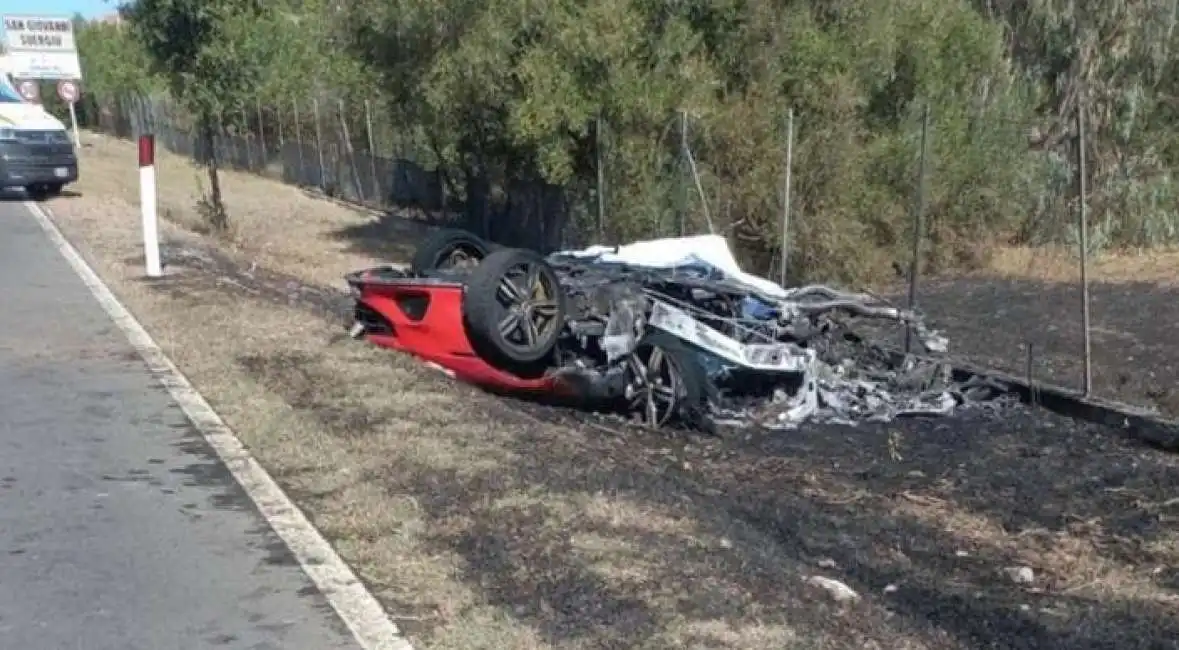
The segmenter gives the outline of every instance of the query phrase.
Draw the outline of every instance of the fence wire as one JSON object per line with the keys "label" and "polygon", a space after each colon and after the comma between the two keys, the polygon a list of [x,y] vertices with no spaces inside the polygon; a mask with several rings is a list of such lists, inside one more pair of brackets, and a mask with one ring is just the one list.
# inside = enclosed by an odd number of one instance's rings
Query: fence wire
{"label": "fence wire", "polygon": [[[666,186],[666,202],[655,206],[641,230],[627,230],[611,210],[611,192],[632,179],[610,169],[611,126],[598,119],[593,133],[597,139],[596,182],[590,187],[558,187],[541,183],[518,183],[506,188],[507,201],[470,179],[451,178],[418,134],[399,129],[367,102],[352,106],[338,100],[290,100],[279,105],[259,103],[216,119],[212,141],[223,168],[260,175],[380,211],[401,212],[432,223],[466,228],[502,243],[545,251],[635,239],[635,234],[663,237],[705,233],[736,220],[711,192],[708,161],[697,158],[687,125],[680,125],[683,142],[680,158],[661,165],[672,172],[656,181]],[[1083,327],[1078,262],[1076,280],[978,277],[923,283],[916,301],[949,336],[957,357],[1029,379],[1077,389],[1084,388],[1088,331]],[[1151,378],[1179,360],[1144,348],[1156,344],[1138,319],[1125,320],[1132,309],[1114,284],[1094,287],[1091,316],[1095,330],[1121,330],[1124,336],[1099,337],[1093,341],[1092,393],[1147,406],[1160,406],[1168,413],[1179,415],[1179,401],[1150,389]],[[90,127],[124,138],[152,132],[165,149],[199,162],[207,158],[195,121],[165,97],[93,97],[83,119]],[[786,217],[787,205],[768,219],[781,225],[782,238],[770,255],[750,268],[771,277],[785,274],[783,251],[789,252],[790,264],[805,263],[806,253],[791,245],[795,229],[823,226],[805,213]],[[936,222],[920,229],[915,222],[909,236],[919,239],[903,246],[925,257],[937,238]],[[1078,203],[1075,196],[1053,188],[1054,220],[1064,223]],[[800,159],[793,164],[798,177],[812,176],[824,161]],[[898,285],[908,278],[910,259],[897,259]],[[775,173],[769,181],[787,197],[791,184]],[[913,163],[914,212],[917,216],[918,160]],[[783,138],[783,158],[800,156],[792,143]],[[1076,264],[1080,255],[1075,246],[1070,251]],[[1070,187],[1068,168],[1061,185]],[[792,112],[789,133],[797,129]],[[914,149],[921,134],[914,128]],[[905,301],[903,288],[895,297]]]}
{"label": "fence wire", "polygon": [[[408,212],[416,219],[467,228],[501,243],[546,251],[601,242],[621,235],[611,230],[606,194],[610,180],[602,173],[593,187],[560,187],[541,182],[513,182],[502,192],[444,168],[417,134],[397,130],[368,102],[351,106],[340,100],[293,100],[280,106],[257,103],[252,107],[217,116],[212,140],[220,167],[259,175],[377,210]],[[196,121],[165,97],[122,96],[90,98],[92,109],[84,115],[87,126],[124,138],[151,131],[167,150],[200,163],[208,159]],[[670,216],[642,232],[642,236],[661,237],[707,232],[707,202],[692,199],[692,195],[703,191],[687,166],[669,173],[662,182],[679,188],[660,210]],[[604,149],[609,127],[598,133],[598,150]]]}

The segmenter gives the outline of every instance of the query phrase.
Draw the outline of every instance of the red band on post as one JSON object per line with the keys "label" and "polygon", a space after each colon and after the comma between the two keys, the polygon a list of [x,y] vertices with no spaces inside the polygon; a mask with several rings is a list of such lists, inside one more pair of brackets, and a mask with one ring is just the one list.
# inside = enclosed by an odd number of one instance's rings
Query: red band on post
{"label": "red band on post", "polygon": [[141,135],[138,140],[138,154],[140,167],[154,166],[154,135]]}

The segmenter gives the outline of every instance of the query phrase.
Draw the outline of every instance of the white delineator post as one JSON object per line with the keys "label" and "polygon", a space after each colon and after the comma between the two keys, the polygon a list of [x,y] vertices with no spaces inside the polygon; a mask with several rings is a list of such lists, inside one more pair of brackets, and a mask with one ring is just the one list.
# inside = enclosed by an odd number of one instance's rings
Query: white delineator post
{"label": "white delineator post", "polygon": [[138,144],[140,183],[140,198],[146,274],[150,277],[158,277],[162,275],[158,238],[157,194],[154,158],[155,146],[154,135],[146,134],[139,137]]}

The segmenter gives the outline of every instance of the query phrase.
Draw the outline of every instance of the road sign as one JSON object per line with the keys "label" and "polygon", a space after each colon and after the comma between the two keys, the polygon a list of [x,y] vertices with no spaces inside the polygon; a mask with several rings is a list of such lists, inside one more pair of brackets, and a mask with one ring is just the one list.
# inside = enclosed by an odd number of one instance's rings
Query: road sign
{"label": "road sign", "polygon": [[39,83],[35,80],[29,79],[25,79],[19,82],[18,91],[23,99],[29,102],[37,102],[39,99]]}
{"label": "road sign", "polygon": [[69,104],[73,104],[79,99],[80,93],[78,86],[74,81],[64,79],[57,82],[57,93],[61,100]]}
{"label": "road sign", "polygon": [[75,81],[67,79],[60,79],[57,84],[57,93],[60,99],[67,104],[69,111],[70,118],[73,135],[76,147],[81,147],[75,104],[80,96],[80,90],[78,85]]}
{"label": "road sign", "polygon": [[6,71],[17,78],[40,79],[81,79],[82,75],[74,35],[72,19],[68,16],[38,16],[3,14],[3,46]]}

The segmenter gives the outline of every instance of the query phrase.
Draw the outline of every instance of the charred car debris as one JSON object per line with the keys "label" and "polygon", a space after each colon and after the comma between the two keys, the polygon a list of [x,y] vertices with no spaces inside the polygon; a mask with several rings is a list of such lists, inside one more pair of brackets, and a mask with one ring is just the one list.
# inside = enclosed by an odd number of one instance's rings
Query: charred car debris
{"label": "charred car debris", "polygon": [[[786,288],[743,272],[720,236],[685,237],[543,255],[523,249],[500,248],[462,230],[443,230],[421,244],[408,271],[385,266],[354,272],[347,277],[356,299],[353,336],[422,357],[457,378],[503,392],[548,395],[596,408],[612,404],[654,428],[669,424],[706,429],[723,422],[754,422],[767,428],[792,428],[808,421],[888,420],[905,415],[945,415],[966,404],[1002,403],[1009,392],[1000,382],[979,378],[955,382],[949,364],[935,358],[946,351],[947,340],[926,326],[921,316],[866,293],[850,293],[819,285]],[[900,356],[858,334],[855,327],[869,320],[908,329],[925,354]]]}

